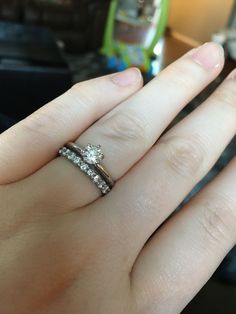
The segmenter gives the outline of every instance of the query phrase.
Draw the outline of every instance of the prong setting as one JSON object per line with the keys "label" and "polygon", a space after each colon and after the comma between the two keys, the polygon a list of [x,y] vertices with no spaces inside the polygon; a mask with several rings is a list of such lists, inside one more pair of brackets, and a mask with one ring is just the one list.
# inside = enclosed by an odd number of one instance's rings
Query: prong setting
{"label": "prong setting", "polygon": [[97,165],[95,164],[100,164],[100,162],[104,159],[104,155],[102,152],[101,145],[96,145],[88,144],[83,150],[81,154],[82,154],[84,161],[90,164]]}

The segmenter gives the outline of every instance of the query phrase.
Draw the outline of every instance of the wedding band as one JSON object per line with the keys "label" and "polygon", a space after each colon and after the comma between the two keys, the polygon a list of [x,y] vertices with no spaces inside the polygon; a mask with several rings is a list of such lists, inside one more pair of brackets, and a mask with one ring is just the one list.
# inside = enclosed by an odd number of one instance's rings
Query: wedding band
{"label": "wedding band", "polygon": [[78,145],[74,143],[70,142],[63,147],[59,150],[59,155],[63,156],[69,161],[79,168],[83,173],[85,173],[98,188],[103,196],[109,193],[114,185],[114,182],[108,173],[100,163],[104,156],[101,150],[101,146],[99,145],[95,146],[95,145],[88,144],[84,149]]}

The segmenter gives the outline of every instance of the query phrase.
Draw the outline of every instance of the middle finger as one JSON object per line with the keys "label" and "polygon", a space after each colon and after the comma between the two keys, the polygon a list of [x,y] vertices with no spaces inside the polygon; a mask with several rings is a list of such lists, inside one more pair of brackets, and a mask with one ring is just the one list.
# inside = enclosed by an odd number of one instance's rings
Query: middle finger
{"label": "middle finger", "polygon": [[[194,187],[207,173],[211,169],[226,147],[235,135],[236,130],[235,81],[236,70],[234,70],[209,98],[188,116],[166,133],[162,137],[143,160],[136,166],[117,184],[117,188],[113,195],[113,198],[107,198],[105,209],[95,214],[105,216],[107,221],[111,219],[116,222],[116,228],[122,230],[117,236],[123,245],[122,250],[127,252],[128,250],[132,263],[139,253],[143,246],[150,237],[171,214]],[[124,250],[124,244],[128,249]],[[105,203],[102,199],[100,203]]]}

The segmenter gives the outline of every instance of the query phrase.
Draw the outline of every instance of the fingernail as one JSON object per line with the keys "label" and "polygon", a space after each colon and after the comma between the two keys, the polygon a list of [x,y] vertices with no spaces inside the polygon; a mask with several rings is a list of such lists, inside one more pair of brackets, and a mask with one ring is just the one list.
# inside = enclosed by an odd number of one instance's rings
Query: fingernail
{"label": "fingernail", "polygon": [[135,68],[130,68],[126,70],[125,71],[119,72],[111,76],[111,80],[117,85],[123,87],[133,84],[141,79],[141,73],[139,69]]}
{"label": "fingernail", "polygon": [[235,69],[228,75],[227,79],[229,79],[236,80],[236,69]]}
{"label": "fingernail", "polygon": [[206,43],[203,45],[197,48],[190,51],[190,55],[193,60],[202,67],[207,70],[211,70],[220,66],[224,57],[224,51],[222,46],[212,42],[208,43]]}

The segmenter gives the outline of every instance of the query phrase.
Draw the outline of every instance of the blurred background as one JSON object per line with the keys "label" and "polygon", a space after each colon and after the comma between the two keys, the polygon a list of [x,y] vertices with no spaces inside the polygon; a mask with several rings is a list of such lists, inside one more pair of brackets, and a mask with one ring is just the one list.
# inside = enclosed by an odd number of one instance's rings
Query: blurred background
{"label": "blurred background", "polygon": [[[0,0],[0,133],[52,99],[64,92],[74,83],[94,77],[121,70],[131,66],[138,66],[142,71],[146,83],[168,65],[190,49],[208,41],[212,40],[223,45],[225,51],[226,61],[224,69],[217,79],[208,86],[205,90],[189,103],[172,123],[176,123],[201,104],[222,81],[230,71],[236,67],[236,1],[230,0],[114,0]],[[182,313],[193,313],[236,314],[236,248],[234,248],[220,266],[212,278]],[[194,189],[177,210],[218,173],[236,153],[236,143],[235,138],[227,148],[215,166],[209,173]]]}

